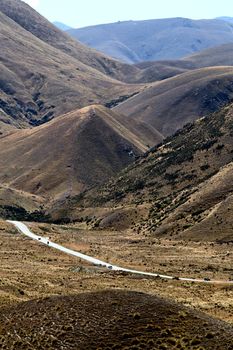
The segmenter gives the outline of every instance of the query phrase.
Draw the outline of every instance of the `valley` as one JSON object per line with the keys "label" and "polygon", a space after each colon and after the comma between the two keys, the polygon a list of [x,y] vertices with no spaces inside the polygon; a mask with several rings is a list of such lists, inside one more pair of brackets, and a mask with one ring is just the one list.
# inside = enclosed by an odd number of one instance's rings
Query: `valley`
{"label": "valley", "polygon": [[158,350],[233,350],[233,214],[233,41],[231,20],[227,17],[205,20],[192,20],[181,18],[141,21],[126,21],[80,29],[70,29],[59,21],[53,24],[22,0],[0,0],[0,285],[0,348],[4,350],[117,350],[139,349]]}
{"label": "valley", "polygon": [[[4,305],[52,295],[82,293],[86,291],[97,291],[107,289],[119,289],[140,291],[173,299],[184,304],[206,312],[213,316],[232,323],[232,306],[231,302],[233,290],[232,286],[226,284],[198,283],[187,282],[126,274],[105,269],[100,269],[78,259],[45,246],[22,235],[12,225],[1,222],[1,233],[5,239],[1,249],[1,259],[4,263],[1,267],[1,275],[3,279],[1,286],[1,301]],[[221,244],[207,242],[203,243],[164,239],[159,239],[131,232],[126,232],[123,237],[118,231],[99,230],[87,230],[79,224],[67,225],[53,225],[32,223],[30,226],[33,232],[49,239],[70,249],[81,251],[86,254],[114,264],[138,270],[159,273],[167,275],[171,274],[182,277],[199,278],[205,277],[211,280],[228,280],[232,278],[232,270],[231,266],[232,254],[227,243]],[[23,262],[19,265],[19,260]],[[12,254],[13,250],[16,254]]]}

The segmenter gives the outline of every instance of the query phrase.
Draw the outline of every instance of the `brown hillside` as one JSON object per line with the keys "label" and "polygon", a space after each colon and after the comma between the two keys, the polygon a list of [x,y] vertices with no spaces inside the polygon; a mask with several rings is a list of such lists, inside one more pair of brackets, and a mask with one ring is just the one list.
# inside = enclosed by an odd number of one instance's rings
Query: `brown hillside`
{"label": "brown hillside", "polygon": [[176,349],[219,349],[224,350],[231,349],[233,342],[233,328],[225,323],[167,300],[141,293],[120,291],[121,290],[92,293],[86,293],[74,296],[66,296],[54,297],[26,302],[0,310],[1,327],[0,332],[0,344],[3,349],[25,350],[34,349],[52,349],[56,350],[65,349],[154,349],[158,350],[167,349],[171,350]]}
{"label": "brown hillside", "polygon": [[141,70],[135,77],[134,75],[134,82],[142,83],[153,82],[162,80],[178,75],[197,68],[191,61],[179,60],[167,60],[169,61],[163,60],[165,61],[144,62],[134,65]]}
{"label": "brown hillside", "polygon": [[232,214],[233,208],[233,162],[224,167],[215,175],[197,187],[194,193],[187,199],[185,203],[178,206],[164,221],[162,225],[162,233],[169,232],[173,234],[178,234],[178,237],[184,237],[196,240],[217,240],[217,242],[228,243],[233,243],[233,218]]}
{"label": "brown hillside", "polygon": [[99,52],[88,47],[73,39],[55,26],[24,2],[20,0],[0,0],[0,11],[10,18],[36,37],[53,47],[72,57],[86,65],[94,68],[105,74],[123,81],[126,71],[134,75],[137,71],[136,67],[121,63]]}
{"label": "brown hillside", "polygon": [[[131,81],[136,82],[150,82],[163,80],[168,78],[174,76],[184,73],[188,71],[206,67],[227,66],[233,66],[233,45],[232,43],[226,44],[207,49],[184,58],[179,60],[172,60],[152,61],[144,62],[134,65],[140,69],[140,73],[138,72]],[[128,78],[130,82],[130,74]]]}
{"label": "brown hillside", "polygon": [[[11,188],[6,185],[0,184],[0,218],[7,218],[11,217],[12,219],[16,218],[21,219],[30,219],[30,214],[34,213],[38,213],[37,219],[42,212],[45,202],[44,198]],[[42,214],[40,218],[42,219]]]}
{"label": "brown hillside", "polygon": [[[230,44],[226,44],[207,49],[200,52],[192,55],[184,59],[185,64],[189,64],[188,63],[200,68],[202,67],[213,66],[232,66],[233,64],[233,43],[228,43]],[[181,62],[183,61],[182,59]]]}
{"label": "brown hillside", "polygon": [[213,67],[211,68],[205,68],[184,73],[166,80],[152,84],[150,88],[148,88],[115,108],[115,111],[119,112],[136,121],[142,121],[146,124],[153,127],[165,137],[173,134],[176,130],[181,128],[187,123],[193,121],[199,117],[218,110],[233,98],[233,86],[232,82],[233,74],[233,67]]}
{"label": "brown hillside", "polygon": [[[80,60],[69,55],[41,40],[1,12],[0,13],[0,30],[1,34],[0,39],[1,50],[0,57],[1,76],[0,83],[0,124],[2,133],[9,130],[10,126],[15,128],[33,126],[43,123],[57,116],[75,109],[94,103],[105,103],[121,96],[127,96],[139,90],[142,86],[127,85],[108,77],[97,70],[81,62]],[[17,13],[17,6],[15,10]]]}
{"label": "brown hillside", "polygon": [[99,106],[91,106],[67,114],[41,126],[36,128],[19,131],[0,139],[0,169],[1,167],[0,181],[8,184],[12,187],[36,194],[49,194],[55,196],[62,194],[70,195],[108,179],[130,163],[141,153],[146,150],[146,146],[130,131],[118,121],[118,116],[106,108]]}
{"label": "brown hillside", "polygon": [[[80,206],[109,208],[107,213],[100,217],[100,225],[109,221],[114,228],[120,214],[122,222],[127,215],[126,209],[134,208],[139,214],[142,208],[147,209],[148,216],[144,220],[135,214],[134,223],[139,230],[143,229],[159,235],[173,235],[178,238],[182,233],[182,238],[190,237],[200,239],[201,234],[203,239],[222,239],[227,236],[233,238],[231,212],[232,204],[232,179],[233,141],[232,123],[233,117],[233,106],[229,105],[221,110],[221,111],[188,125],[171,137],[166,139],[162,145],[154,149],[119,174],[117,178],[112,180],[100,189],[87,192],[82,198],[75,198],[67,204],[65,211],[63,206],[63,215],[69,214],[74,218],[82,215],[77,210]],[[128,227],[132,227],[132,217]],[[114,211],[118,215],[112,216]],[[73,210],[72,215],[70,211],[71,207]]]}

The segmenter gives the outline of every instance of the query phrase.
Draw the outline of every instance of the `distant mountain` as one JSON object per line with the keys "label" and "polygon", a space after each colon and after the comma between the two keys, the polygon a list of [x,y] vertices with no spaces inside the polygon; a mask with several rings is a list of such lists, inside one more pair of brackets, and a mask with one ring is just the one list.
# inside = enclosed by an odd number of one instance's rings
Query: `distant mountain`
{"label": "distant mountain", "polygon": [[66,31],[71,29],[73,28],[61,22],[56,21],[52,23],[58,28],[63,31]]}
{"label": "distant mountain", "polygon": [[139,83],[152,82],[164,80],[171,77],[179,75],[189,71],[197,69],[206,67],[233,66],[233,43],[228,43],[230,44],[225,44],[204,50],[178,60],[151,61],[139,63],[132,66],[140,69],[132,77],[131,73],[127,75],[126,74],[128,81],[131,81]]}
{"label": "distant mountain", "polygon": [[162,19],[142,21],[128,21],[94,26],[77,29],[72,29],[68,31],[70,35],[87,45],[103,52],[108,55],[128,63],[135,63],[145,61],[176,59],[184,57],[207,48],[219,45],[226,43],[233,42],[233,33],[231,24],[227,22],[218,20],[194,20],[183,18],[172,18],[170,19]]}
{"label": "distant mountain", "polygon": [[[16,205],[21,202],[30,207],[32,197],[28,193],[36,194],[40,204],[41,196],[50,196],[57,199],[77,194],[114,176],[150,147],[161,142],[186,124],[202,116],[219,110],[233,99],[233,43],[215,47],[179,60],[148,61],[134,65],[124,64],[83,45],[58,29],[21,0],[0,0],[0,39],[1,49],[0,66],[1,70],[0,89],[0,175],[3,201],[0,205]],[[227,32],[231,25],[217,19],[218,26],[224,26]],[[196,22],[186,20],[186,28],[192,28]],[[174,23],[184,23],[184,19],[173,19]],[[8,193],[12,189],[12,201],[8,202]],[[140,182],[135,186],[140,190]],[[206,27],[211,24],[207,21]]]}
{"label": "distant mountain", "polygon": [[221,17],[217,17],[216,19],[225,21],[231,23],[233,23],[233,17],[228,17],[225,16]]}

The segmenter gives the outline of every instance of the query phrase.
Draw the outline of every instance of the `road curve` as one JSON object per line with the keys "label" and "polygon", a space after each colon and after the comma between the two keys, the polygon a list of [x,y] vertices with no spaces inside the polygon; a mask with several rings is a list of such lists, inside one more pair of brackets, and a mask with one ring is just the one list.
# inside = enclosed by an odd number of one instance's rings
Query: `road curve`
{"label": "road curve", "polygon": [[56,249],[65,253],[79,258],[86,261],[99,267],[103,267],[109,269],[113,271],[120,271],[138,275],[155,277],[170,280],[175,280],[191,282],[199,283],[218,284],[229,284],[233,285],[233,281],[223,281],[211,280],[199,279],[179,277],[165,275],[157,273],[153,273],[140,271],[120,267],[100,260],[81,253],[64,247],[51,241],[46,238],[37,235],[30,231],[26,225],[21,222],[17,221],[7,220],[7,222],[13,225],[22,233],[28,237],[40,243],[52,248]]}

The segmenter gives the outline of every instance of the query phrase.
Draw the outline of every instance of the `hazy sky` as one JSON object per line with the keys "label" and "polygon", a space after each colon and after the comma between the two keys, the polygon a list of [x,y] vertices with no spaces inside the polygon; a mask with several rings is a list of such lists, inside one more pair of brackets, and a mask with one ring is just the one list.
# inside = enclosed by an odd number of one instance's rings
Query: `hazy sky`
{"label": "hazy sky", "polygon": [[121,20],[137,20],[161,18],[176,17],[186,17],[195,19],[202,18],[214,18],[218,16],[233,16],[233,0],[23,0],[32,6],[51,21],[59,21],[76,28],[90,25],[114,22]]}

